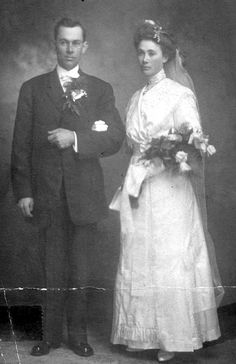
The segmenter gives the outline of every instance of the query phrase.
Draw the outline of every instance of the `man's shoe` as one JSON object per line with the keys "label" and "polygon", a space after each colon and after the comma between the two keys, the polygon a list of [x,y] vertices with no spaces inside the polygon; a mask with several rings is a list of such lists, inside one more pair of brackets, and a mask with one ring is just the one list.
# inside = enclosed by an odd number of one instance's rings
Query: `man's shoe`
{"label": "man's shoe", "polygon": [[87,357],[94,355],[94,352],[91,346],[87,343],[84,343],[82,342],[77,344],[73,343],[70,343],[69,346],[72,351],[76,354],[80,356]]}
{"label": "man's shoe", "polygon": [[175,355],[174,352],[171,352],[163,350],[159,350],[158,354],[157,355],[158,362],[165,362],[169,361],[174,358]]}
{"label": "man's shoe", "polygon": [[55,349],[60,347],[60,343],[51,343],[43,341],[33,347],[30,354],[33,356],[40,356],[47,355],[50,351],[51,348],[53,348]]}

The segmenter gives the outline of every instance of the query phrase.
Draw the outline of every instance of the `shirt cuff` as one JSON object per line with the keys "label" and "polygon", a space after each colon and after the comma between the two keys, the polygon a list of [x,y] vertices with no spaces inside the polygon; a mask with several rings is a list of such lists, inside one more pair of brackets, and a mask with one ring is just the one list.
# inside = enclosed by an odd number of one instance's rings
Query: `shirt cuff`
{"label": "shirt cuff", "polygon": [[75,141],[74,140],[73,148],[76,153],[78,153],[78,146],[77,135],[75,131],[72,133],[74,133],[74,137]]}

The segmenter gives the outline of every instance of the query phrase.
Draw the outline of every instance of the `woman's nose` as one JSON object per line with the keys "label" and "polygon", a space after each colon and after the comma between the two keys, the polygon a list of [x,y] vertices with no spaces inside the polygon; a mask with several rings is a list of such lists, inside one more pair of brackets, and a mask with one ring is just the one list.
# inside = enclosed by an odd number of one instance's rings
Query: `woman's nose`
{"label": "woman's nose", "polygon": [[147,54],[145,54],[143,58],[143,62],[145,63],[148,62],[149,58]]}

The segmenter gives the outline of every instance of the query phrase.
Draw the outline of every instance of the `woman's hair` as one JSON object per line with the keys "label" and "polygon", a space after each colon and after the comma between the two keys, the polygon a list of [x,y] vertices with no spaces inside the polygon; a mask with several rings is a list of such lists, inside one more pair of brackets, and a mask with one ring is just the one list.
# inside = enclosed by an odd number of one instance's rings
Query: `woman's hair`
{"label": "woman's hair", "polygon": [[177,82],[190,89],[195,93],[194,85],[192,79],[186,69],[185,69],[182,55],[177,47],[177,44],[175,40],[172,35],[162,28],[159,23],[152,20],[145,20],[138,28],[134,36],[134,43],[136,50],[142,40],[150,40],[161,46],[162,51],[164,56],[167,57],[167,62],[164,63],[163,67],[165,71],[167,77]]}
{"label": "woman's hair", "polygon": [[172,59],[176,56],[176,48],[177,50],[176,42],[173,37],[172,35],[171,35],[161,27],[159,23],[152,20],[145,20],[138,28],[135,33],[134,38],[134,45],[136,49],[137,49],[139,45],[142,40],[150,40],[160,45],[161,49],[162,49],[163,55],[167,57],[169,61]]}

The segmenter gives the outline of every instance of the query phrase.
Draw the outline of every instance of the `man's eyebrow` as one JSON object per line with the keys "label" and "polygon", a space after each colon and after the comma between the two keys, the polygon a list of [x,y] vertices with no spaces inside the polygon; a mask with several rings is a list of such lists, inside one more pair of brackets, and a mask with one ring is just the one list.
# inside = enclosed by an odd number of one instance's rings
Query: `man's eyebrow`
{"label": "man's eyebrow", "polygon": [[81,42],[82,44],[83,40],[79,39],[77,39],[69,40],[65,38],[58,38],[58,41],[73,42]]}

